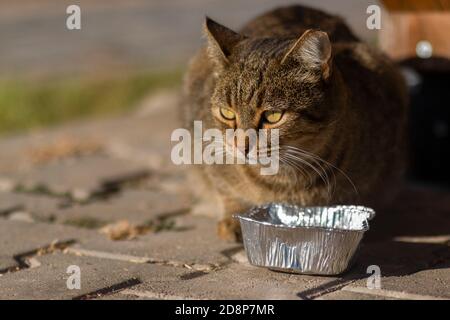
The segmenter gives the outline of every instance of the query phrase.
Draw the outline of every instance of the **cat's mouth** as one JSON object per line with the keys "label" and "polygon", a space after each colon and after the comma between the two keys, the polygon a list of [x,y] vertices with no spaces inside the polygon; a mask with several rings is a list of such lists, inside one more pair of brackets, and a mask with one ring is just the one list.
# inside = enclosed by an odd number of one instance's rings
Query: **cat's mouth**
{"label": "cat's mouth", "polygon": [[273,175],[278,174],[279,166],[279,159],[278,150],[254,148],[240,148],[233,145],[225,144],[223,149],[225,149],[224,154],[225,159],[223,160],[225,164],[230,164],[247,165],[255,168],[260,170],[260,175]]}
{"label": "cat's mouth", "polygon": [[234,146],[228,146],[228,152],[236,159],[240,160],[244,160],[248,163],[254,162],[259,164],[263,159],[262,163],[268,160],[268,158],[274,157],[278,157],[278,150],[274,149],[273,150],[269,148],[263,149],[255,148],[248,150]]}

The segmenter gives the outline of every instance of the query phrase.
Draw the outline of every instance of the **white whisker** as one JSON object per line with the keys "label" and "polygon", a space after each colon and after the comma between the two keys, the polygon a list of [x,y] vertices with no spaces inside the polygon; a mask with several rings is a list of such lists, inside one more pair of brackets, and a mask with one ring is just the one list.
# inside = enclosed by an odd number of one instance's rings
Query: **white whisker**
{"label": "white whisker", "polygon": [[353,188],[356,194],[358,194],[358,191],[355,185],[349,176],[342,170],[329,162],[314,154],[310,152],[304,150],[297,147],[289,146],[283,146],[293,151],[313,158],[317,160],[322,162],[333,169],[337,170],[340,174],[342,174],[351,185]]}

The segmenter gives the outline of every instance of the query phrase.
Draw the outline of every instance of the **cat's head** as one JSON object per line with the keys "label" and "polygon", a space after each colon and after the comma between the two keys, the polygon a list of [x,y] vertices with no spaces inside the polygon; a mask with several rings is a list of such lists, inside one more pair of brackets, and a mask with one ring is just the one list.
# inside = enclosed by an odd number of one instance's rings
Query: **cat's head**
{"label": "cat's head", "polygon": [[221,129],[234,128],[246,129],[275,128],[279,129],[281,144],[301,145],[305,148],[312,135],[320,135],[323,130],[337,115],[339,90],[336,85],[336,79],[332,56],[332,46],[326,33],[316,30],[309,30],[295,38],[249,38],[206,18],[204,29],[207,39],[207,48],[208,56],[213,65],[215,77],[215,89],[211,99],[211,110],[217,124]]}

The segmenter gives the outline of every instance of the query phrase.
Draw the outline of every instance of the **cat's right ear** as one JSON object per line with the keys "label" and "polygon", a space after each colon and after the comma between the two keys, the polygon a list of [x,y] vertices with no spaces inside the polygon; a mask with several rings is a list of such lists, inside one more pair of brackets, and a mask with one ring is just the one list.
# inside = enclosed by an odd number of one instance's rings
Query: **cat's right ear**
{"label": "cat's right ear", "polygon": [[323,79],[328,80],[332,70],[332,46],[327,33],[317,30],[309,29],[299,38],[287,52],[281,61],[282,65],[287,59],[293,59],[303,64],[312,70],[316,70],[321,72]]}
{"label": "cat's right ear", "polygon": [[222,68],[228,63],[228,59],[235,45],[245,38],[245,37],[237,33],[214,21],[206,16],[204,26],[204,32],[206,36],[207,40],[207,50],[210,57],[218,67]]}

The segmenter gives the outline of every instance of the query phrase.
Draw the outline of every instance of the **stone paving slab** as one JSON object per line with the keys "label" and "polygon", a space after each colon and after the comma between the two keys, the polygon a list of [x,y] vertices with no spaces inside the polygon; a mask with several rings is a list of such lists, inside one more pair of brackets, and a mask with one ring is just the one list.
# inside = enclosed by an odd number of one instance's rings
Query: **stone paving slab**
{"label": "stone paving slab", "polygon": [[[11,137],[2,137],[0,140],[0,149],[9,151],[2,154],[0,158],[0,176],[28,170],[38,163],[46,162],[41,159],[36,159],[36,155],[50,152],[62,147],[67,148],[69,144],[74,148],[79,149],[79,145],[87,141],[97,145],[99,150],[104,150],[104,141],[106,141],[108,132],[114,133],[119,121],[116,118],[112,119],[108,118],[102,120],[79,122],[71,123],[46,130],[39,130]],[[64,154],[60,152],[55,159],[49,158],[48,161],[64,158]],[[72,150],[77,152],[77,154],[86,154],[79,150]],[[71,154],[70,150],[65,149],[65,154]]]}
{"label": "stone paving slab", "polygon": [[7,270],[18,267],[18,262],[11,256],[6,256],[2,254],[0,256],[0,274],[6,270]]}
{"label": "stone paving slab", "polygon": [[13,257],[35,252],[42,248],[48,247],[56,243],[71,243],[81,238],[86,239],[90,237],[99,237],[96,232],[60,225],[50,225],[43,223],[31,223],[1,219],[0,222],[0,263],[0,271],[18,264]]}
{"label": "stone paving slab", "polygon": [[133,178],[137,175],[144,175],[148,174],[147,170],[142,167],[124,160],[115,159],[100,155],[94,155],[73,159],[66,159],[60,162],[52,163],[36,167],[27,171],[14,174],[3,175],[2,179],[11,181],[13,185],[29,190],[33,190],[37,188],[44,188],[50,192],[59,195],[69,195],[78,200],[85,200],[95,193],[103,191],[108,183],[112,183],[116,180],[124,179],[128,176]]}
{"label": "stone paving slab", "polygon": [[8,258],[46,246],[56,241],[62,241],[74,240],[75,242],[70,246],[74,254],[82,254],[86,250],[94,252],[94,257],[99,252],[144,258],[158,263],[170,265],[188,265],[200,270],[209,270],[229,263],[231,255],[242,248],[242,245],[224,242],[217,237],[215,230],[216,222],[210,218],[187,216],[176,217],[175,229],[157,233],[149,233],[132,240],[113,241],[97,231],[56,224],[32,223],[4,220],[0,221],[0,257]]}
{"label": "stone paving slab", "polygon": [[[425,242],[420,242],[422,238],[411,237],[406,241],[396,241],[364,242],[355,265],[343,278],[351,280],[343,290],[347,293],[337,293],[328,297],[331,299],[359,294],[373,296],[374,300],[380,298],[409,299],[427,299],[450,298],[450,246],[446,237],[425,238]],[[366,268],[372,265],[379,266],[381,273],[381,291],[367,289],[367,277],[371,275]]]}
{"label": "stone paving slab", "polygon": [[[218,266],[230,263],[230,256],[242,248],[242,244],[230,243],[221,240],[217,237],[216,230],[216,221],[210,218],[187,215],[176,218],[175,229],[157,233],[150,233],[140,236],[134,240],[117,241],[113,243],[104,240],[104,237],[99,239],[95,238],[81,241],[80,248],[89,250],[119,254],[125,254],[140,257],[148,257],[157,262],[171,263],[177,265],[181,263],[192,265],[199,269],[213,269]],[[76,250],[76,246],[72,249]]]}
{"label": "stone paving slab", "polygon": [[30,223],[0,219],[0,252],[4,255],[9,255],[11,256],[34,250],[50,244],[55,241],[75,240],[78,236],[84,236],[88,232],[74,228],[57,225],[50,225],[42,223]]}
{"label": "stone paving slab", "polygon": [[45,195],[41,195],[7,192],[0,192],[0,216],[12,215],[15,212],[23,212],[29,214],[31,218],[35,218],[47,220],[55,216],[60,209],[60,207],[64,202],[60,199],[53,198]]}
{"label": "stone paving slab", "polygon": [[435,267],[436,269],[427,270],[421,271],[415,274],[402,279],[392,277],[391,279],[387,279],[382,282],[382,287],[387,289],[401,291],[405,291],[409,293],[423,294],[432,296],[443,297],[450,299],[450,263],[443,265],[439,265]]}
{"label": "stone paving slab", "polygon": [[77,205],[60,211],[57,217],[57,221],[62,223],[73,222],[89,219],[105,223],[110,223],[121,220],[126,220],[134,224],[143,224],[165,214],[173,214],[187,212],[189,208],[188,200],[178,195],[145,190],[127,190],[119,194],[103,201],[97,201],[84,205]]}
{"label": "stone paving slab", "polygon": [[395,200],[388,206],[380,210],[370,224],[371,230],[365,235],[366,240],[373,241],[388,240],[400,237],[419,238],[425,237],[450,236],[450,192],[447,190],[411,184],[406,184],[400,191]]}
{"label": "stone paving slab", "polygon": [[[433,298],[450,299],[450,264],[448,261],[446,264],[438,265],[430,269],[417,272],[409,275],[399,276],[383,276],[381,279],[381,290],[379,292],[373,291],[373,295],[393,297],[397,297],[399,299],[428,299]],[[367,292],[371,293],[366,289],[367,285],[366,279],[362,279],[350,284],[347,289],[348,290],[362,288]],[[381,269],[382,275],[383,273],[383,269]]]}
{"label": "stone paving slab", "polygon": [[[78,298],[91,293],[87,298],[93,299],[99,296],[106,296],[115,289],[118,290],[136,285],[142,278],[146,277],[147,281],[163,281],[176,283],[181,275],[186,273],[185,269],[147,264],[138,264],[121,261],[114,261],[88,257],[80,257],[73,255],[59,253],[36,257],[41,265],[35,268],[4,274],[0,279],[2,286],[0,293],[0,299],[69,299]],[[68,290],[67,285],[67,279],[71,275],[67,273],[67,268],[73,265],[78,266],[80,270],[81,282],[81,289]]]}
{"label": "stone paving slab", "polygon": [[[136,117],[128,119],[126,122],[121,124],[120,134],[114,136],[105,143],[105,151],[112,156],[116,158],[123,159],[136,163],[145,165],[151,168],[156,168],[161,171],[174,168],[170,158],[171,147],[172,143],[170,139],[173,130],[180,127],[174,108],[177,105],[170,105],[166,110],[158,111],[158,113],[148,118],[142,118]],[[164,121],[157,121],[154,119],[164,119]]]}
{"label": "stone paving slab", "polygon": [[400,300],[391,297],[387,297],[382,295],[369,294],[365,294],[353,292],[343,290],[339,290],[321,296],[316,299],[319,300]]}
{"label": "stone paving slab", "polygon": [[312,289],[330,281],[334,278],[326,277],[315,277],[289,274],[269,271],[267,269],[233,263],[226,268],[214,272],[206,273],[193,272],[184,276],[182,280],[172,286],[167,286],[166,282],[143,281],[143,283],[126,292],[127,295],[134,295],[139,298],[146,298],[175,299],[179,297],[191,299],[299,299],[302,291]]}
{"label": "stone paving slab", "polygon": [[[171,132],[180,125],[176,110],[176,100],[173,93],[169,94],[164,91],[150,96],[135,114],[126,114],[120,117],[114,117],[69,123],[46,130],[37,130],[32,132],[11,137],[1,137],[0,142],[0,150],[9,150],[0,156],[0,190],[4,189],[9,190],[13,187],[9,179],[11,173],[18,173],[31,170],[37,164],[43,164],[66,158],[71,155],[84,156],[103,152],[114,158],[118,158],[134,164],[138,164],[147,168],[163,170],[167,167],[172,171],[175,167],[170,160]],[[143,108],[145,112],[139,112]]]}
{"label": "stone paving slab", "polygon": [[[149,298],[145,296],[143,297],[140,296],[140,292],[136,292],[135,290],[131,289],[124,289],[124,290],[114,293],[108,295],[102,296],[95,298],[97,300],[121,300],[119,301],[128,300],[162,300],[159,298]],[[173,299],[176,300],[176,298]]]}
{"label": "stone paving slab", "polygon": [[[197,236],[208,232],[215,236],[214,226],[215,222],[211,219],[200,217],[183,216],[178,218],[185,225],[193,224],[199,228],[196,233],[197,238],[191,239],[181,232],[164,232],[156,234],[149,234],[132,241],[111,241],[94,231],[58,225],[51,225],[40,223],[28,223],[4,220],[0,225],[1,262],[12,262],[11,257],[47,245],[56,239],[67,239],[74,238],[78,241],[66,250],[68,256],[97,259],[111,266],[118,262],[156,266],[161,267],[158,281],[148,280],[148,275],[143,274],[138,270],[131,273],[135,276],[139,276],[143,283],[127,290],[123,298],[152,299],[185,298],[234,298],[239,299],[252,298],[256,299],[263,298],[278,299],[343,298],[356,293],[349,291],[342,293],[326,293],[330,290],[335,292],[340,291],[342,286],[350,288],[361,288],[365,286],[365,277],[351,284],[352,273],[358,274],[358,268],[341,277],[321,277],[305,276],[274,272],[262,268],[250,267],[245,260],[241,247],[221,242],[213,237],[206,239]],[[448,265],[442,264],[436,266],[434,270],[419,271],[403,277],[390,275],[382,279],[382,287],[391,293],[404,292],[399,298],[436,297],[448,297]],[[166,272],[174,269],[179,270],[178,277],[172,282],[166,280],[170,278]],[[202,264],[217,263],[219,267],[214,269],[200,268],[195,263]],[[24,234],[28,234],[24,242],[8,241],[8,239],[17,239]],[[18,277],[23,271],[37,270],[38,268],[26,269],[11,273]],[[375,294],[373,298],[379,299],[380,294]],[[364,292],[362,298],[368,298]],[[44,257],[36,257],[39,261]],[[8,273],[2,276],[4,280]],[[389,295],[383,298],[393,298]],[[51,256],[60,256],[60,253]]]}
{"label": "stone paving slab", "polygon": [[393,241],[385,241],[372,243],[368,242],[364,243],[359,253],[358,259],[353,272],[365,273],[368,266],[373,265],[379,265],[383,274],[387,276],[402,276],[411,274],[423,270],[432,268],[443,260],[450,261],[450,253],[448,245],[445,243],[436,244]]}

